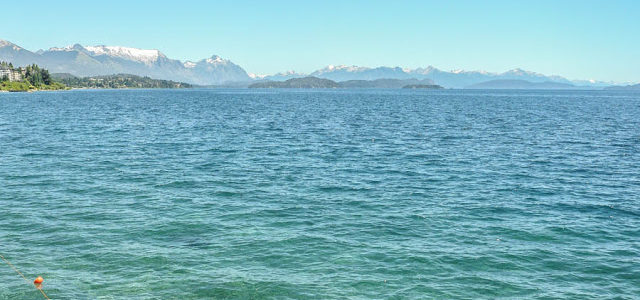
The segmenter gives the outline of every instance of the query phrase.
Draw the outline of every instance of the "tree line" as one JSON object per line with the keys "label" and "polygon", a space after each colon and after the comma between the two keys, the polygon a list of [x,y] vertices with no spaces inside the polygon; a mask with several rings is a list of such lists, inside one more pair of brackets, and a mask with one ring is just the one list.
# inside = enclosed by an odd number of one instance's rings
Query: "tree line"
{"label": "tree line", "polygon": [[62,84],[55,82],[47,69],[42,68],[35,64],[20,68],[15,68],[12,63],[0,62],[0,67],[3,69],[7,69],[13,72],[19,72],[22,78],[20,81],[14,82],[9,82],[9,76],[5,75],[0,78],[0,90],[21,91],[37,89],[64,89],[67,87]]}

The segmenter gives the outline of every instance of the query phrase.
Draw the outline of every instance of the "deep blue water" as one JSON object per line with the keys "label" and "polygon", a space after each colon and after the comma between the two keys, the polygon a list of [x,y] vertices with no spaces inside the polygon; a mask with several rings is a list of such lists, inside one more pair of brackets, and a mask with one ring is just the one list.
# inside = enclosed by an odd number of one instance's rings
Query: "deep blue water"
{"label": "deep blue water", "polygon": [[[54,299],[590,299],[638,299],[640,294],[640,93],[593,91],[444,91],[348,90],[310,91],[201,90],[108,90],[0,94],[0,252],[31,279],[40,274],[45,278],[44,290]],[[41,295],[5,264],[0,265],[0,299],[42,299]]]}

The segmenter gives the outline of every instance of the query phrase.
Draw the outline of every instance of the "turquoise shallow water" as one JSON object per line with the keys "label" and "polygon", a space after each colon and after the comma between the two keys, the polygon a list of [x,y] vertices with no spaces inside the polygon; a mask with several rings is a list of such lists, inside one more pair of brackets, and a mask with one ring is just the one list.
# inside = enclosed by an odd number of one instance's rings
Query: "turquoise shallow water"
{"label": "turquoise shallow water", "polygon": [[[225,299],[638,299],[640,292],[640,93],[589,91],[388,91],[361,90],[301,91],[203,90],[127,90],[119,91],[81,91],[0,95],[0,252],[30,277],[44,276],[45,289],[52,299]],[[0,299],[41,299],[41,295],[5,265],[0,265]]]}

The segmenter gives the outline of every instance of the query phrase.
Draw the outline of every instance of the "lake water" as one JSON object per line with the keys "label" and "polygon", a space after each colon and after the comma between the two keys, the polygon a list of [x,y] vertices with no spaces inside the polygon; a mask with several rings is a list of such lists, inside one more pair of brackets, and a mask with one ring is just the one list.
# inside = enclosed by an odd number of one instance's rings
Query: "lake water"
{"label": "lake water", "polygon": [[[640,93],[595,91],[530,91],[280,90],[104,90],[0,94],[0,252],[30,279],[43,275],[45,292],[53,299],[519,299],[638,299],[640,292]],[[38,292],[5,264],[0,264],[0,299],[43,299]]]}

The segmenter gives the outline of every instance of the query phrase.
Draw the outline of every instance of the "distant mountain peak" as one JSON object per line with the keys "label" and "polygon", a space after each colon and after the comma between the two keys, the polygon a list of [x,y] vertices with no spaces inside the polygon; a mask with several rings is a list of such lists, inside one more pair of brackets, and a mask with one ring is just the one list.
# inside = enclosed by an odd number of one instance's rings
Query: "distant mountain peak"
{"label": "distant mountain peak", "polygon": [[260,79],[264,79],[267,75],[256,74],[252,73],[248,73],[248,75],[250,78],[255,80]]}
{"label": "distant mountain peak", "polygon": [[305,77],[308,76],[307,74],[299,73],[293,70],[287,70],[289,71],[280,72],[273,75],[276,76],[301,76]]}
{"label": "distant mountain peak", "polygon": [[81,45],[76,43],[76,44],[63,47],[52,47],[47,50],[49,51],[68,51],[83,50],[87,50]]}
{"label": "distant mountain peak", "polygon": [[213,55],[209,58],[205,59],[205,62],[209,64],[215,64],[228,63],[228,60],[226,60],[221,57],[217,55]]}
{"label": "distant mountain peak", "polygon": [[[122,58],[130,60],[142,62],[148,64],[155,62],[160,58],[165,58],[167,57],[158,50],[154,49],[142,49],[129,47],[117,46],[113,46],[99,45],[97,46],[85,46],[84,49],[94,56],[105,55]],[[75,50],[75,44],[74,47]]]}
{"label": "distant mountain peak", "polygon": [[512,69],[503,73],[505,75],[517,75],[521,76],[524,75],[543,76],[542,74],[530,71],[524,70],[520,68],[516,68]]}
{"label": "distant mountain peak", "polygon": [[440,70],[430,65],[426,67],[421,67],[414,69],[408,69],[407,73],[411,73],[427,75],[433,72],[440,71]]}
{"label": "distant mountain peak", "polygon": [[258,79],[274,80],[278,81],[285,80],[293,78],[297,78],[306,77],[309,75],[304,73],[299,73],[293,70],[287,70],[289,71],[279,72],[278,73],[271,75],[254,75],[257,77],[253,77],[251,78]]}
{"label": "distant mountain peak", "polygon": [[323,72],[336,71],[341,70],[339,71],[356,72],[367,70],[371,68],[366,67],[362,67],[354,65],[349,66],[347,65],[328,65],[328,66],[322,69],[321,69],[317,71]]}
{"label": "distant mountain peak", "polygon": [[13,50],[17,51],[24,50],[24,49],[8,41],[0,39],[0,48],[8,47],[12,47]]}

